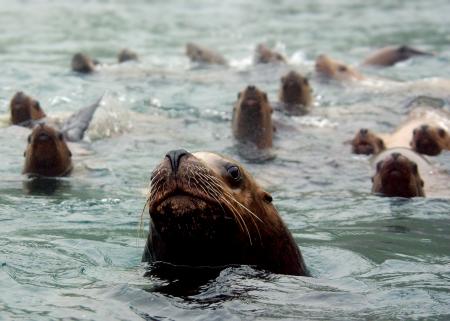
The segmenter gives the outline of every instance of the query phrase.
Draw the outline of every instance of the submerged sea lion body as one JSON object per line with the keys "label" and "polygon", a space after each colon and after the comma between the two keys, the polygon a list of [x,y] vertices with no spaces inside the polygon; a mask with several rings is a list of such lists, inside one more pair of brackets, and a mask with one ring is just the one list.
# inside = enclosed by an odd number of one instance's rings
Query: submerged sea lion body
{"label": "submerged sea lion body", "polygon": [[220,54],[212,50],[198,45],[190,42],[186,44],[186,54],[192,62],[202,64],[210,64],[223,65],[227,65],[228,63],[224,57]]}
{"label": "submerged sea lion body", "polygon": [[298,275],[307,275],[307,270],[298,247],[272,203],[272,197],[258,186],[249,173],[237,162],[214,153],[202,152],[191,154],[183,150],[176,150],[168,153],[163,161],[157,166],[152,175],[151,190],[148,202],[151,220],[149,236],[142,261],[156,262],[161,261],[172,265],[188,267],[211,267],[222,268],[232,265],[252,265],[276,273]]}
{"label": "submerged sea lion body", "polygon": [[315,69],[318,74],[322,77],[326,79],[331,79],[339,81],[350,81],[361,80],[365,78],[355,69],[351,67],[329,57],[325,55],[319,55],[316,60],[315,65]]}
{"label": "submerged sea lion body", "polygon": [[408,149],[390,149],[378,155],[373,161],[376,166],[376,170],[373,180],[372,192],[382,196],[395,197],[404,197],[408,198],[421,196],[425,196],[424,187],[425,183],[420,175],[427,175],[431,167],[426,159]]}
{"label": "submerged sea lion body", "polygon": [[404,61],[412,57],[417,56],[430,56],[434,54],[427,52],[423,51],[407,46],[397,46],[395,47],[386,47],[378,50],[365,59],[363,63],[365,65],[372,65],[381,67],[392,66],[399,62]]}
{"label": "submerged sea lion body", "polygon": [[258,44],[256,48],[255,47],[254,62],[255,64],[259,64],[278,63],[286,63],[286,60],[284,56],[277,52],[273,50],[272,50],[265,45],[263,44]]}
{"label": "submerged sea lion body", "polygon": [[238,93],[238,100],[233,108],[232,125],[233,134],[237,140],[243,143],[253,143],[258,149],[263,149],[272,147],[273,133],[274,128],[272,122],[272,109],[269,103],[266,93],[261,91],[254,86],[248,86],[243,92]]}
{"label": "submerged sea lion body", "polygon": [[281,86],[279,92],[279,98],[280,102],[283,106],[283,110],[289,114],[296,115],[303,115],[309,112],[311,108],[312,100],[312,90],[310,86],[307,78],[294,71],[290,71],[290,72],[281,78]]}
{"label": "submerged sea lion body", "polygon": [[44,124],[40,124],[34,128],[28,139],[28,145],[24,154],[25,162],[23,173],[34,176],[41,176],[50,177],[65,176],[71,173],[73,167],[71,158],[72,154],[69,149],[64,139],[63,134]]}

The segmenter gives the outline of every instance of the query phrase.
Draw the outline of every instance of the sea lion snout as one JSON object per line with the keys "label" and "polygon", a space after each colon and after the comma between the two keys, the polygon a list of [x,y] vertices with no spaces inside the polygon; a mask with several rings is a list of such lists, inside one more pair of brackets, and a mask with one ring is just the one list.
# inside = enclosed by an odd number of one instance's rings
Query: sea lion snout
{"label": "sea lion snout", "polygon": [[180,163],[181,158],[186,155],[191,154],[184,149],[179,149],[177,150],[172,150],[167,153],[165,157],[169,159],[171,165],[172,171],[176,173],[178,170]]}

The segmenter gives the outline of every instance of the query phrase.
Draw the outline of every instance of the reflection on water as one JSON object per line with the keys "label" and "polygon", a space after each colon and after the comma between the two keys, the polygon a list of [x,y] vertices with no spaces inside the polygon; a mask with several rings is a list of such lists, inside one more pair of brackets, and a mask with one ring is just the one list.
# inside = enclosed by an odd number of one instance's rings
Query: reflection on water
{"label": "reflection on water", "polygon": [[48,195],[52,195],[56,192],[59,194],[70,193],[71,186],[70,181],[63,179],[57,178],[35,177],[25,180],[23,183],[24,192],[31,195],[42,195],[40,196]]}

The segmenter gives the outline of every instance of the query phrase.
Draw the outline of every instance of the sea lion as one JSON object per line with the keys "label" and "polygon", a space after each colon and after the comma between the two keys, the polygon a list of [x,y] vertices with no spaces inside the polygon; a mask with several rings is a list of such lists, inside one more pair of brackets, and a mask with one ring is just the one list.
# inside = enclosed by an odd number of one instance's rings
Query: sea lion
{"label": "sea lion", "polygon": [[307,275],[307,270],[299,248],[272,203],[272,197],[259,186],[248,172],[236,161],[214,153],[205,152],[191,153],[181,149],[168,152],[163,160],[152,173],[150,194],[147,202],[151,219],[149,235],[143,257],[143,262],[165,262],[175,266],[192,267],[213,267],[221,269],[231,265],[252,265],[276,273],[294,275]]}
{"label": "sea lion", "polygon": [[259,90],[257,87],[250,85],[245,88],[242,92],[238,93],[238,99],[233,109],[232,124],[233,133],[236,139],[243,143],[253,143],[258,149],[263,149],[272,147],[272,140],[274,128],[272,122],[272,110],[265,92]]}
{"label": "sea lion", "polygon": [[326,79],[332,79],[340,81],[347,81],[352,80],[352,81],[364,79],[363,75],[353,68],[329,57],[325,55],[319,55],[316,60],[315,65],[315,69],[318,74],[322,77]]}
{"label": "sea lion", "polygon": [[40,124],[34,128],[28,139],[28,145],[24,153],[25,163],[23,170],[23,174],[27,174],[33,176],[42,176],[49,177],[64,176],[69,175],[73,167],[71,158],[72,154],[65,141],[63,134],[48,126],[43,124]]}
{"label": "sea lion", "polygon": [[399,62],[404,61],[412,57],[417,56],[430,56],[434,54],[424,51],[419,50],[408,46],[391,46],[389,47],[385,47],[378,50],[366,58],[363,63],[365,65],[370,65],[377,66],[381,67],[392,66]]}
{"label": "sea lion", "polygon": [[45,113],[42,109],[39,102],[36,100],[20,91],[15,94],[11,100],[10,105],[10,120],[11,124],[16,125],[27,127],[31,127],[30,121],[37,120],[47,117]]}
{"label": "sea lion", "polygon": [[124,48],[126,49],[122,49],[118,54],[118,62],[121,63],[128,61],[138,61],[139,59],[137,53],[128,49]]}
{"label": "sea lion", "polygon": [[83,53],[76,53],[73,57],[71,63],[71,67],[72,71],[78,72],[81,73],[91,73],[95,71],[96,70],[96,66],[98,62],[87,55]]}
{"label": "sea lion", "polygon": [[280,63],[286,63],[286,60],[283,55],[269,48],[264,44],[258,44],[255,49],[254,59],[254,63],[257,64]]}
{"label": "sea lion", "polygon": [[310,86],[309,82],[307,78],[294,71],[291,71],[281,78],[281,84],[279,92],[279,99],[282,104],[284,108],[283,109],[290,114],[297,115],[303,115],[309,112],[312,101],[312,90]]}
{"label": "sea lion", "polygon": [[375,161],[376,167],[376,172],[372,179],[372,192],[382,196],[395,197],[403,197],[408,198],[421,196],[425,196],[424,187],[424,181],[421,177],[418,165],[416,161],[420,161],[422,163],[427,163],[425,159],[421,158],[418,154],[413,154],[413,152],[409,152],[407,156],[402,152],[401,154],[398,150],[389,150],[388,153],[382,153],[380,157],[377,157]]}
{"label": "sea lion", "polygon": [[94,103],[86,107],[82,108],[65,119],[59,119],[45,116],[46,115],[38,101],[21,92],[15,94],[10,103],[10,119],[12,124],[18,125],[31,128],[39,124],[46,124],[61,131],[67,141],[73,142],[82,140],[85,132],[88,128],[90,124],[95,112],[100,105],[104,95],[103,95]]}
{"label": "sea lion", "polygon": [[355,154],[364,154],[366,155],[377,154],[381,152],[386,149],[386,147],[382,139],[377,136],[371,131],[362,127],[356,134],[351,143],[352,145],[352,152]]}
{"label": "sea lion", "polygon": [[435,126],[430,126],[425,124],[414,129],[412,139],[410,144],[412,149],[419,153],[431,156],[435,156],[440,154],[444,150],[450,150],[450,137],[447,131],[441,127]]}
{"label": "sea lion", "polygon": [[198,45],[190,42],[186,43],[186,54],[192,62],[202,64],[211,64],[224,65],[228,65],[227,60],[220,54],[212,50]]}

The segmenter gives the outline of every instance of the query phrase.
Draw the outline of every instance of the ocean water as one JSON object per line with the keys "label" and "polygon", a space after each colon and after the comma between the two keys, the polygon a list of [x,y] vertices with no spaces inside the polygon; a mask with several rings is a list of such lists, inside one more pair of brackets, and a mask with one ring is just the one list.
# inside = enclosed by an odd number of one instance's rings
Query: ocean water
{"label": "ocean water", "polygon": [[[407,102],[421,94],[450,99],[450,85],[444,80],[450,73],[449,1],[358,1],[354,0],[284,1],[121,1],[117,0],[75,1],[0,1],[0,113],[3,120],[0,131],[0,319],[49,320],[450,320],[450,202],[448,198],[420,198],[409,200],[380,198],[370,194],[372,170],[368,157],[351,155],[348,141],[361,126],[382,132],[390,132],[408,115]],[[229,268],[191,293],[179,294],[164,290],[168,281],[144,275],[147,267],[140,263],[150,216],[144,209],[151,172],[169,150],[182,147],[192,151],[215,151],[239,159],[272,196],[276,207],[296,239],[313,278],[269,274],[246,266]],[[74,146],[75,169],[73,175],[40,189],[21,174],[28,130],[6,125],[9,100],[19,89],[37,98],[48,115],[59,118],[106,95],[84,142]],[[231,132],[231,112],[237,93],[250,83],[259,86],[276,102],[280,76],[292,68],[310,76],[316,102],[310,116],[290,117],[274,113],[278,127],[274,141],[275,159],[257,164],[239,156]],[[416,58],[387,69],[360,68],[372,80],[362,84],[339,85],[322,83],[314,76],[314,58],[322,52],[356,66],[374,49],[391,44],[407,44],[438,53],[434,58]],[[231,67],[195,68],[184,55],[184,43],[194,41],[222,52],[230,62]],[[251,61],[255,45],[263,41],[288,56],[290,66],[252,66]],[[81,50],[108,65],[94,75],[82,76],[69,71],[71,56]],[[115,66],[117,52],[125,46],[139,52],[141,62]],[[431,160],[439,170],[449,170],[450,156],[447,152]]]}

